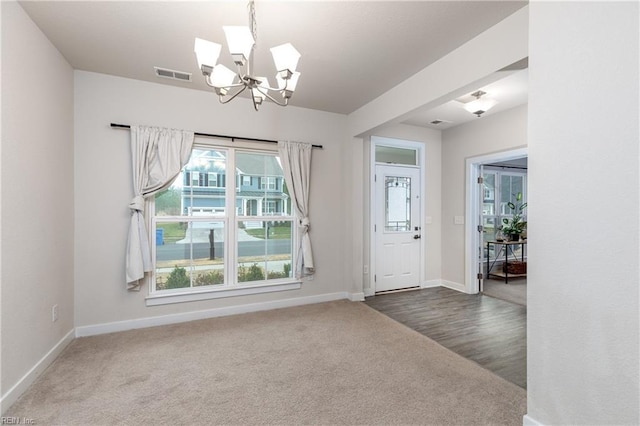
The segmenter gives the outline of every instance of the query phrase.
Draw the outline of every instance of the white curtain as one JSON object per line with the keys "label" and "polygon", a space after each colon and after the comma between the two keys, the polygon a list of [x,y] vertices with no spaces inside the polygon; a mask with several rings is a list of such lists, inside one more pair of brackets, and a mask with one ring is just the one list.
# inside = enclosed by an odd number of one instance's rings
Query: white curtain
{"label": "white curtain", "polygon": [[285,179],[298,221],[299,230],[298,237],[298,256],[296,264],[295,277],[300,278],[307,275],[312,275],[315,271],[313,256],[309,232],[310,224],[308,216],[311,159],[312,145],[307,143],[280,141],[278,146]]}
{"label": "white curtain", "polygon": [[148,236],[144,216],[145,199],[169,186],[182,168],[189,161],[194,138],[194,133],[190,131],[131,125],[131,143],[134,197],[129,206],[131,213],[131,220],[126,255],[126,273],[127,289],[132,290],[139,290],[144,273],[152,270],[152,263]]}

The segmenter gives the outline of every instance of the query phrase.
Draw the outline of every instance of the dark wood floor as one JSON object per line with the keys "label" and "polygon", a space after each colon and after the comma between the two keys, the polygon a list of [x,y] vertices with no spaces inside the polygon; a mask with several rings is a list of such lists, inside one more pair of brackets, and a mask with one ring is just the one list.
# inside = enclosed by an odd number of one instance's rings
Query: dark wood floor
{"label": "dark wood floor", "polygon": [[441,287],[380,295],[367,298],[365,303],[375,309],[436,341],[445,347],[462,356],[475,362],[511,382],[526,389],[526,307],[487,296],[466,294]]}

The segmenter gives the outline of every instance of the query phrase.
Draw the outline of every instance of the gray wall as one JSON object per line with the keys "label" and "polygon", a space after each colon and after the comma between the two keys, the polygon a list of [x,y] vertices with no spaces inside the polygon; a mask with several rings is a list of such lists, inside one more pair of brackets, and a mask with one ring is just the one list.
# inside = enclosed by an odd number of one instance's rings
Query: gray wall
{"label": "gray wall", "polygon": [[635,2],[531,2],[530,9],[529,167],[529,226],[528,233],[530,262],[528,284],[528,417],[543,424],[639,424],[639,254],[639,163],[639,4]]}
{"label": "gray wall", "polygon": [[[346,236],[344,216],[348,209],[342,206],[343,179],[341,165],[345,144],[345,116],[293,107],[281,108],[267,102],[257,114],[248,99],[237,99],[228,105],[221,105],[213,93],[198,91],[80,71],[75,71],[75,202],[76,231],[75,240],[75,287],[76,327],[87,326],[285,299],[347,292],[347,283],[342,277]],[[128,205],[133,195],[131,173],[129,131],[109,128],[111,122],[130,124],[145,124],[194,130],[198,132],[244,136],[258,138],[300,140],[324,145],[324,149],[313,150],[310,202],[311,235],[317,273],[313,281],[305,282],[300,290],[149,307],[145,306],[146,284],[140,293],[126,292],[124,276],[124,255],[130,215]],[[258,148],[274,148],[258,144]],[[196,142],[208,141],[196,137]]]}
{"label": "gray wall", "polygon": [[[17,3],[2,1],[1,5],[2,21],[2,79],[1,206],[1,284],[2,288],[1,323],[2,346],[1,389],[2,396],[72,330],[74,325],[73,272],[73,237],[74,233],[73,196],[73,72],[70,66],[28,17]],[[52,323],[52,307],[58,304],[59,320]]]}

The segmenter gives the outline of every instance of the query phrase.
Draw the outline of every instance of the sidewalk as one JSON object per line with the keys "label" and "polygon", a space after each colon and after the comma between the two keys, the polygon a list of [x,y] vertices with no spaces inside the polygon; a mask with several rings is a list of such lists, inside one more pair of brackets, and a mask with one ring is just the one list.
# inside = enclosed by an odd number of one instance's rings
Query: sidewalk
{"label": "sidewalk", "polygon": [[[203,243],[209,243],[210,230],[214,229],[214,238],[216,242],[220,242],[224,241],[224,229],[220,227],[211,228],[211,224],[207,223],[194,223],[192,227],[187,228],[184,239],[176,241],[176,244]],[[238,229],[237,241],[241,242],[248,241],[261,241],[264,239],[257,238],[250,235],[243,229]]]}

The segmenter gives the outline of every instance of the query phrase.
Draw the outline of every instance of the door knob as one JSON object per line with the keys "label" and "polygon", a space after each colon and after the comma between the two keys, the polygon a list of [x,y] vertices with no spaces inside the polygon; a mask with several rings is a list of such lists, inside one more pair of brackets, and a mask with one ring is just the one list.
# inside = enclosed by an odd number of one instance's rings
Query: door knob
{"label": "door knob", "polygon": [[413,239],[417,239],[416,240],[421,238],[421,235],[414,235]]}

